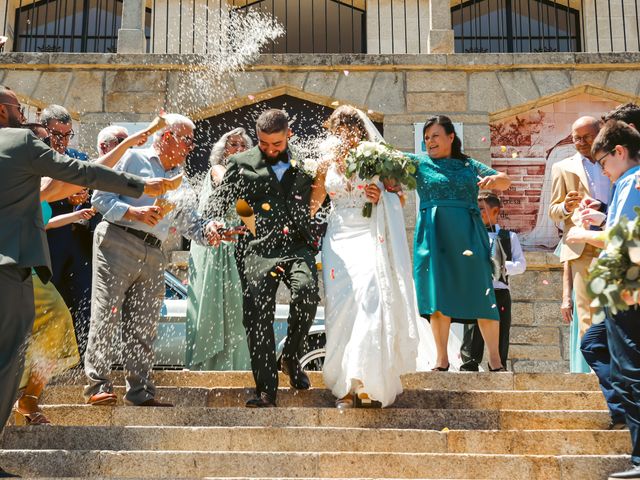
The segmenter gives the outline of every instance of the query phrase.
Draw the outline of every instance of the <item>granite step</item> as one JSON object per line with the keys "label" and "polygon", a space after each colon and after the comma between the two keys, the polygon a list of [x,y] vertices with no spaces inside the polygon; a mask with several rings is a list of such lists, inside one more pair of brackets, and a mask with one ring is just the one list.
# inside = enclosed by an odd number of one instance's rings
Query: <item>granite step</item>
{"label": "granite step", "polygon": [[273,426],[387,428],[439,430],[446,428],[460,430],[470,429],[479,430],[602,430],[606,428],[610,419],[607,410],[579,410],[569,411],[547,410],[520,410],[456,409],[352,409],[344,411],[334,408],[281,408],[267,409],[187,407],[173,408],[115,406],[111,407],[99,407],[84,405],[55,405],[44,406],[43,411],[54,424],[72,426],[257,426]]}
{"label": "granite step", "polygon": [[631,449],[629,431],[567,430],[529,430],[525,431],[469,430],[436,431],[407,429],[378,429],[310,427],[104,427],[31,426],[27,427],[8,427],[0,443],[0,449],[14,450],[31,449],[54,450],[64,445],[66,450],[221,451],[308,452],[365,452],[507,454],[530,455],[624,455]]}
{"label": "granite step", "polygon": [[494,410],[394,409],[353,409],[345,411],[334,408],[272,408],[268,409],[188,407],[175,408],[73,405],[45,405],[42,409],[53,424],[69,426],[228,426],[285,427],[289,426],[312,427],[401,428],[436,430],[448,429],[477,429],[490,430],[499,428],[500,412]]}
{"label": "granite step", "polygon": [[[480,372],[419,372],[402,376],[404,390],[417,389],[450,390],[512,390],[571,391],[600,391],[595,374],[542,373],[520,373],[504,372],[498,373]],[[153,381],[158,386],[193,387],[212,388],[221,387],[254,388],[254,382],[250,371],[207,372],[183,370],[159,370],[153,372]],[[50,385],[82,385],[87,382],[82,370],[75,369],[54,379]],[[325,388],[321,372],[308,372],[313,388]],[[113,380],[116,385],[124,385],[123,371],[113,371]],[[288,377],[280,373],[279,381],[281,386],[289,386]]]}
{"label": "granite step", "polygon": [[[479,391],[464,391],[413,389],[406,391],[397,398],[392,408],[459,409],[507,409],[530,410],[597,410],[606,409],[606,403],[600,391],[559,391],[555,392],[543,391],[515,391],[511,390]],[[208,388],[202,387],[157,387],[156,398],[171,402],[178,407],[243,407],[247,399],[253,396],[253,389],[237,387]],[[280,388],[277,399],[279,407],[315,407],[334,408],[335,398],[329,390],[317,388],[305,391],[299,391],[289,388]],[[84,404],[81,386],[55,385],[46,388],[40,404]],[[124,387],[116,387],[115,392],[118,396],[118,404],[122,405],[124,392]]]}
{"label": "granite step", "polygon": [[165,451],[160,452],[136,451],[2,450],[0,454],[0,463],[8,469],[25,475],[76,476],[91,478],[110,476],[132,476],[146,478],[177,478],[215,476],[224,477],[375,477],[425,478],[425,476],[451,479],[470,478],[516,479],[550,479],[573,478],[584,480],[601,480],[610,472],[628,468],[629,457],[622,455],[592,456],[508,455],[461,454],[325,452],[315,453],[283,452],[187,452]]}

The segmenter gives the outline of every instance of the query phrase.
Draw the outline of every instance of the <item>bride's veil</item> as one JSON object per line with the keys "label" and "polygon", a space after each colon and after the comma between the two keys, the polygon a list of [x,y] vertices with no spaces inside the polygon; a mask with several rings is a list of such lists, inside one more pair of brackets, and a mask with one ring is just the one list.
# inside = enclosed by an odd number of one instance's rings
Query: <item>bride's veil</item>
{"label": "bride's veil", "polygon": [[371,119],[361,110],[356,108],[357,113],[359,117],[362,121],[365,127],[368,139],[366,140],[376,142],[384,142],[384,138]]}

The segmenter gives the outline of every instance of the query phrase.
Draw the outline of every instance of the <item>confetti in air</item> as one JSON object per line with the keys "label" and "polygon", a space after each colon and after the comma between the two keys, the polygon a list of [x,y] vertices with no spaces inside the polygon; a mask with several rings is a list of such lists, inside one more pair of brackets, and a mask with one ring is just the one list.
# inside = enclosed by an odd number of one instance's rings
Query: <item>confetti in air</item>
{"label": "confetti in air", "polygon": [[473,254],[474,253],[470,250],[466,250],[462,252],[462,255],[467,256],[472,256]]}
{"label": "confetti in air", "polygon": [[486,137],[482,137],[481,140],[483,143],[487,141]]}
{"label": "confetti in air", "polygon": [[501,145],[501,151],[502,153],[506,153],[507,151],[507,147],[503,145],[502,147]]}
{"label": "confetti in air", "polygon": [[272,271],[271,273],[270,271],[270,275],[273,277],[277,277],[277,273]]}
{"label": "confetti in air", "polygon": [[486,291],[485,295],[488,296],[490,294],[490,290],[492,289],[488,288]]}
{"label": "confetti in air", "polygon": [[272,208],[271,207],[269,203],[263,203],[261,206],[261,207],[264,211],[268,211]]}
{"label": "confetti in air", "polygon": [[279,273],[284,273],[285,271],[283,267],[281,266],[276,266],[276,271]]}
{"label": "confetti in air", "polygon": [[348,71],[350,70],[344,70],[343,72],[345,76],[348,76],[350,72]]}
{"label": "confetti in air", "polygon": [[285,227],[283,227],[282,231],[284,235],[288,235],[289,233],[289,229],[286,225]]}
{"label": "confetti in air", "polygon": [[332,268],[330,271],[330,277],[333,281],[335,278],[335,270]]}
{"label": "confetti in air", "polygon": [[331,103],[331,106],[335,106],[336,107],[340,105],[340,102],[339,101],[335,101]]}
{"label": "confetti in air", "polygon": [[252,101],[256,98],[255,97],[254,95],[248,95],[248,99]]}
{"label": "confetti in air", "polygon": [[548,280],[544,280],[541,282],[545,285],[548,285],[549,283],[549,281]]}
{"label": "confetti in air", "polygon": [[513,152],[512,154],[512,158],[514,158],[514,159],[518,157],[518,153],[517,152]]}
{"label": "confetti in air", "polygon": [[117,313],[117,307],[113,306],[111,309],[111,313],[113,314]]}
{"label": "confetti in air", "polygon": [[496,308],[496,304],[493,304],[491,307],[492,309]]}

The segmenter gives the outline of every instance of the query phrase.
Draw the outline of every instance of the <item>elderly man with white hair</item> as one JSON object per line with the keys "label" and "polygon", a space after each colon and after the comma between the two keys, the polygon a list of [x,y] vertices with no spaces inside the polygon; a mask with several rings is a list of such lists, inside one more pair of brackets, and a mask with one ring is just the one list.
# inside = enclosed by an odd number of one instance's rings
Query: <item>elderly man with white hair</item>
{"label": "elderly man with white hair", "polygon": [[[160,245],[167,238],[170,226],[175,226],[182,234],[204,246],[219,238],[212,233],[213,229],[199,216],[190,202],[181,200],[190,195],[185,181],[176,192],[172,211],[168,212],[165,207],[154,205],[154,199],[146,195],[136,198],[95,190],[91,203],[103,216],[103,220],[95,229],[93,255],[93,281],[91,299],[91,317],[88,346],[85,356],[85,372],[90,383],[84,389],[85,402],[94,405],[113,405],[116,400],[110,375],[117,348],[112,341],[121,325],[124,369],[126,381],[125,404],[137,406],[173,406],[155,399],[155,386],[148,379],[154,361],[153,348],[164,292],[164,272],[166,259]],[[157,177],[172,178],[179,174],[187,156],[193,147],[195,126],[191,120],[179,114],[166,114],[167,126],[156,133],[151,148],[130,150],[115,167],[116,171],[135,173],[142,177]]]}
{"label": "elderly man with white hair", "polygon": [[110,125],[101,130],[98,134],[97,139],[97,150],[101,156],[114,149],[119,144],[125,140],[129,136],[128,131],[125,127],[117,125]]}

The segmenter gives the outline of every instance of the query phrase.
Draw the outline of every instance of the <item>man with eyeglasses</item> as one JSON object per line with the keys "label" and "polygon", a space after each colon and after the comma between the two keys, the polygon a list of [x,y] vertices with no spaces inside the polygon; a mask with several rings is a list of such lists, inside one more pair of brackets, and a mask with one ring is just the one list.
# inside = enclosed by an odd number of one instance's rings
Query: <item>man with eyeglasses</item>
{"label": "man with eyeglasses", "polygon": [[[52,258],[53,276],[52,281],[70,309],[72,316],[80,354],[82,356],[86,347],[90,314],[91,266],[93,230],[100,220],[98,216],[90,221],[84,220],[56,229],[47,230],[47,237]],[[43,110],[40,117],[41,124],[48,130],[51,148],[57,152],[84,161],[89,160],[87,155],[69,147],[69,143],[75,135],[72,118],[68,111],[63,106],[52,104]],[[83,190],[65,199],[50,203],[53,216],[68,214],[76,210],[90,207],[88,190]]]}
{"label": "man with eyeglasses", "polygon": [[[127,387],[124,400],[125,405],[164,407],[173,405],[155,399],[156,389],[150,379],[154,358],[153,346],[164,295],[164,274],[166,259],[160,245],[168,236],[170,227],[175,226],[179,232],[201,245],[208,245],[219,240],[212,222],[205,222],[197,213],[196,197],[184,180],[178,191],[162,206],[146,195],[138,198],[95,190],[91,203],[104,218],[95,230],[93,249],[93,275],[90,328],[84,365],[89,384],[83,389],[86,403],[93,405],[114,405],[116,401],[110,369],[121,349]],[[164,118],[167,126],[155,134],[152,146],[146,149],[130,150],[114,168],[143,176],[160,176],[171,178],[181,173],[181,168],[194,145],[193,133],[195,126],[191,120],[179,114],[165,114]],[[122,333],[122,348],[109,342],[119,330],[120,326]]]}
{"label": "man with eyeglasses", "polygon": [[[41,177],[50,177],[68,183],[106,189],[135,197],[145,194],[157,196],[166,192],[172,184],[163,178],[150,178],[144,179],[139,176],[115,172],[103,166],[78,161],[59,154],[34,136],[31,130],[20,128],[25,120],[22,107],[15,93],[6,87],[0,85],[0,193],[0,319],[0,432],[8,417],[15,398],[24,362],[23,347],[32,329],[35,314],[34,293],[32,279],[32,268],[45,284],[51,279],[51,263],[44,229],[40,199],[40,189]],[[0,478],[16,477],[0,468]]]}
{"label": "man with eyeglasses", "polygon": [[[556,163],[552,169],[552,192],[549,213],[550,218],[563,226],[563,237],[561,242],[560,259],[562,263],[568,262],[572,282],[578,321],[578,335],[576,348],[578,348],[580,341],[592,323],[590,306],[591,300],[588,295],[586,278],[589,266],[598,253],[597,249],[591,245],[583,243],[567,244],[566,237],[571,228],[578,228],[572,220],[573,213],[579,207],[581,200],[588,197],[599,201],[604,210],[608,201],[611,187],[610,181],[604,174],[601,167],[591,156],[591,147],[601,127],[600,121],[593,117],[585,116],[575,121],[572,127],[572,137],[577,153],[573,156]],[[579,355],[571,354],[571,372],[588,373],[589,368]],[[568,297],[563,299],[563,308],[571,310],[573,304],[569,292],[562,292]]]}

